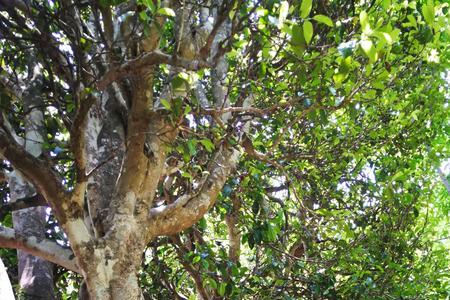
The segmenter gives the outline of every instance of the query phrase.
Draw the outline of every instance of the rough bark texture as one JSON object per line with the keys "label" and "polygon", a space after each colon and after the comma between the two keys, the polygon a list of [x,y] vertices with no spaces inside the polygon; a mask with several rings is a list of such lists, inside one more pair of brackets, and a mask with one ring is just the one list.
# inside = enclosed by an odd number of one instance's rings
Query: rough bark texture
{"label": "rough bark texture", "polygon": [[[168,160],[178,158],[166,156],[179,135],[181,121],[159,106],[161,98],[169,102],[188,95],[188,88],[183,91],[173,90],[169,80],[179,73],[212,66],[212,99],[207,99],[201,84],[194,82],[204,110],[222,110],[228,106],[228,92],[225,82],[228,65],[219,50],[219,41],[227,40],[231,26],[226,8],[220,2],[212,4],[215,8],[201,8],[201,25],[190,19],[194,5],[186,3],[174,9],[185,17],[177,18],[177,46],[174,55],[164,54],[158,49],[160,29],[165,17],[157,16],[147,35],[140,34],[142,25],[132,18],[128,21],[113,20],[110,9],[101,9],[103,28],[95,22],[96,15],[86,25],[95,37],[104,42],[106,48],[117,47],[112,51],[106,52],[94,43],[90,51],[100,53],[89,60],[87,53],[78,53],[76,47],[73,54],[82,68],[81,80],[75,82],[73,71],[62,63],[53,71],[70,83],[77,105],[71,129],[71,151],[74,157],[76,176],[75,186],[68,190],[62,184],[61,178],[43,159],[27,153],[6,126],[0,127],[0,154],[11,162],[48,202],[70,242],[76,262],[67,257],[67,251],[59,251],[55,258],[46,253],[52,246],[42,238],[43,210],[38,208],[17,213],[17,217],[23,218],[25,213],[34,223],[37,232],[27,232],[34,237],[33,241],[22,240],[21,247],[39,253],[62,265],[80,272],[85,280],[85,286],[91,300],[104,300],[143,299],[137,277],[143,252],[147,244],[157,236],[176,234],[196,223],[214,204],[225,183],[238,161],[241,150],[224,139],[218,143],[209,161],[204,163],[205,173],[176,195],[172,201],[161,201],[156,198],[158,187],[175,172],[169,169]],[[79,10],[70,0],[63,2],[69,27],[68,32],[76,37],[82,30]],[[160,93],[155,93],[156,80],[155,73],[159,64],[170,64],[169,78]],[[34,194],[32,186],[23,184],[18,175],[10,183],[17,199]],[[0,243],[12,245],[11,232],[0,228]],[[86,95],[84,87],[92,86],[92,79],[84,74],[98,74],[94,83],[99,92]],[[223,126],[232,116],[231,111],[213,120]],[[197,277],[199,292],[204,299],[210,298]],[[135,8],[123,8],[125,4],[116,9],[115,17]],[[242,132],[235,131],[236,139],[241,140]],[[23,15],[28,15],[30,11],[22,10]],[[167,6],[169,2],[163,1],[161,6]],[[119,52],[123,62],[116,58]]]}
{"label": "rough bark texture", "polygon": [[228,229],[229,251],[229,259],[235,264],[239,262],[240,251],[241,245],[240,243],[241,239],[241,235],[239,227],[239,212],[241,205],[240,199],[233,195],[232,200],[232,208],[225,218]]}

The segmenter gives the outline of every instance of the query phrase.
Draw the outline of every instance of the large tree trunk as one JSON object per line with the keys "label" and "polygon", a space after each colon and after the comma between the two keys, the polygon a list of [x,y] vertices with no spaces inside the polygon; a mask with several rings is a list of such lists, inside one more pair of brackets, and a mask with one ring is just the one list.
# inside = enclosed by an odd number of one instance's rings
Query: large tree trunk
{"label": "large tree trunk", "polygon": [[[175,98],[188,95],[189,87],[174,90],[170,78],[181,71],[190,72],[206,65],[205,60],[208,56],[215,57],[218,53],[218,41],[228,36],[230,23],[222,21],[217,23],[216,31],[209,16],[218,17],[219,6],[210,12],[202,8],[203,25],[196,31],[191,31],[192,19],[182,18],[177,20],[177,51],[172,55],[167,55],[158,50],[160,29],[165,17],[157,16],[148,37],[127,42],[129,36],[121,29],[118,44],[127,44],[120,53],[129,61],[118,67],[113,53],[104,56],[94,55],[97,60],[90,60],[88,55],[77,57],[83,68],[82,74],[104,74],[97,82],[95,93],[86,92],[93,82],[89,77],[72,85],[77,104],[70,131],[71,154],[73,153],[76,178],[70,189],[63,185],[63,180],[45,161],[23,152],[18,144],[12,144],[10,136],[0,128],[0,147],[4,147],[4,156],[31,181],[49,203],[61,227],[67,235],[76,260],[76,268],[84,278],[90,300],[143,299],[137,276],[145,246],[155,237],[165,235],[174,235],[196,223],[214,204],[224,184],[238,160],[240,151],[225,139],[216,145],[208,161],[203,161],[204,171],[193,180],[173,193],[173,199],[163,199],[158,187],[170,177],[170,161],[179,161],[178,155],[169,151],[175,144],[183,118],[160,107],[161,99],[175,104]],[[225,58],[219,55],[212,74],[212,99],[207,98],[205,91],[199,93],[204,110],[219,110],[228,107],[228,91],[225,84],[227,65]],[[155,92],[155,86],[160,84],[158,77],[154,78],[158,64],[171,64],[169,77],[160,94]],[[211,122],[224,125],[231,117],[230,113],[216,115]],[[28,187],[20,185],[17,175],[17,193],[32,193]],[[184,14],[193,8],[191,4],[178,8]],[[244,125],[237,135],[238,143],[248,126]],[[121,25],[139,29],[140,24],[127,23]],[[67,81],[73,82],[68,69]],[[73,12],[71,22],[79,17]],[[206,55],[197,53],[204,47]],[[40,236],[35,232],[30,236]]]}
{"label": "large tree trunk", "polygon": [[[18,257],[19,283],[24,299],[55,299],[53,276],[53,264],[39,257],[34,256],[21,250],[17,250]],[[43,103],[41,98],[42,76],[34,73],[29,76],[31,80],[23,95],[25,107],[29,112],[25,120],[25,134],[24,145],[26,150],[33,155],[37,157],[41,154],[42,150],[43,135],[42,131],[43,123],[43,115],[41,108]],[[46,213],[44,206],[28,208],[13,212],[13,223],[16,234],[20,236],[34,236],[42,240],[45,238]],[[23,178],[19,171],[14,171],[10,177],[9,182],[11,201],[16,201],[22,198],[33,196],[35,192],[34,188],[27,182]]]}

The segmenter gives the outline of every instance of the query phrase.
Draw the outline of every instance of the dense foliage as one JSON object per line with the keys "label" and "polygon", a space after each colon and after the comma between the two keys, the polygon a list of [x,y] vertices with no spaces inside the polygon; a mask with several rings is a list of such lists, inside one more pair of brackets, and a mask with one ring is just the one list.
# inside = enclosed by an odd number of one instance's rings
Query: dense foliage
{"label": "dense foliage", "polygon": [[[143,293],[153,299],[220,299],[445,299],[450,297],[450,282],[448,230],[449,195],[437,170],[446,165],[450,156],[448,89],[449,37],[449,3],[434,1],[345,1],[203,1],[134,1],[130,4],[120,1],[96,1],[4,1],[0,4],[1,106],[3,117],[20,137],[25,132],[24,117],[29,109],[13,87],[25,84],[34,68],[38,68],[43,82],[38,92],[43,100],[45,134],[42,155],[63,177],[65,188],[73,189],[77,178],[73,146],[75,118],[83,102],[104,91],[98,85],[109,70],[85,67],[110,59],[110,66],[117,66],[142,56],[133,41],[154,34],[159,34],[159,49],[164,53],[209,62],[191,70],[171,66],[171,60],[155,66],[153,91],[158,112],[179,132],[167,147],[167,163],[177,171],[158,183],[154,208],[192,190],[205,173],[218,148],[225,144],[241,151],[239,162],[223,186],[214,207],[195,225],[179,234],[154,238],[148,245],[143,255],[139,279]],[[197,46],[184,41],[178,18],[188,18],[189,32],[208,45],[208,35],[203,35],[201,11],[205,7],[215,8],[227,27],[214,39],[215,55],[208,61]],[[61,299],[75,299],[82,277],[55,266],[55,285]],[[119,26],[130,21],[136,28],[123,43],[109,44],[105,10]],[[4,208],[0,208],[1,225],[12,227],[9,199],[9,185],[5,182],[0,186]],[[46,237],[64,245],[69,245],[54,216],[49,214]],[[9,267],[10,280],[17,285],[16,260],[14,250],[0,249],[0,256]],[[221,82],[227,98],[220,106],[214,106],[219,71],[216,64],[226,64],[225,78]],[[135,87],[123,76],[121,83],[126,94]],[[72,8],[84,27],[74,30]],[[119,107],[113,117],[126,120],[128,114]],[[1,167],[7,174],[15,166],[5,159]],[[115,144],[111,143],[106,160],[115,155]],[[172,96],[167,96],[168,85]],[[103,162],[94,171],[101,170]]]}

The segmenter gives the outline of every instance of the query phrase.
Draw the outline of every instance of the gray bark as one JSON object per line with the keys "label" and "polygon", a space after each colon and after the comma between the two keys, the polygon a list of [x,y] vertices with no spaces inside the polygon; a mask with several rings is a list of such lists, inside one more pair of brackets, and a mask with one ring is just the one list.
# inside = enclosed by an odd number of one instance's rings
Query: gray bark
{"label": "gray bark", "polygon": [[[34,256],[21,250],[17,251],[18,258],[19,280],[22,295],[24,299],[55,299],[53,279],[53,265],[49,262],[39,257]],[[43,104],[40,96],[40,91],[42,84],[42,77],[37,74],[33,74],[29,85],[23,94],[23,98],[25,105],[29,112],[25,119],[26,133],[24,144],[26,150],[36,157],[40,155],[42,151],[42,134],[43,114],[39,107]],[[23,209],[13,212],[13,223],[15,231],[18,236],[34,236],[39,240],[45,239],[45,232],[46,216],[45,207],[41,206]],[[11,201],[15,201],[21,198],[33,196],[35,191],[31,184],[25,181],[19,171],[14,171],[10,177],[9,182]]]}
{"label": "gray bark", "polygon": [[[165,166],[168,150],[178,135],[178,127],[167,120],[167,114],[155,105],[154,82],[155,64],[166,63],[171,65],[174,73],[179,68],[186,71],[199,69],[206,58],[198,53],[207,39],[215,41],[206,53],[209,58],[217,53],[217,43],[229,34],[229,22],[222,23],[217,34],[209,35],[215,21],[198,28],[202,34],[194,35],[189,26],[181,30],[177,56],[165,54],[158,50],[159,40],[158,26],[151,27],[148,36],[131,46],[139,55],[118,66],[109,63],[109,68],[97,82],[97,87],[102,93],[81,97],[81,88],[74,92],[79,94],[81,100],[78,105],[71,134],[71,145],[75,160],[76,180],[75,187],[69,191],[61,184],[62,180],[45,162],[21,150],[19,143],[13,143],[10,135],[0,128],[0,147],[5,157],[32,182],[49,203],[68,237],[91,299],[143,299],[138,283],[137,273],[141,264],[142,253],[149,242],[157,236],[175,234],[193,225],[213,206],[224,184],[238,162],[240,150],[225,141],[217,146],[204,174],[195,181],[190,189],[181,194],[177,194],[175,200],[156,207],[154,203],[157,187],[167,173]],[[205,102],[218,109],[226,108],[228,104],[228,91],[225,80],[228,67],[224,58],[219,58],[212,72],[211,100]],[[43,239],[44,212],[37,210],[20,212],[36,225],[33,233],[29,227],[25,233]],[[17,173],[11,180],[15,199],[35,193]],[[26,139],[25,149],[35,156],[39,155],[36,144],[27,142],[40,140],[39,130],[29,130],[34,136]],[[125,118],[113,107],[124,102]],[[224,123],[230,118],[231,113],[221,115],[218,121]],[[35,109],[31,120],[42,120]],[[208,11],[202,8],[202,20],[207,20]],[[130,87],[130,93],[120,93],[126,85]],[[164,21],[162,16],[154,20],[161,26]],[[17,215],[15,222],[23,222],[23,215]],[[218,12],[209,12],[210,17],[217,18]],[[85,70],[92,69],[88,64],[84,64]],[[88,86],[90,79],[82,84]],[[244,126],[242,133],[249,128]],[[239,141],[242,135],[238,132]]]}

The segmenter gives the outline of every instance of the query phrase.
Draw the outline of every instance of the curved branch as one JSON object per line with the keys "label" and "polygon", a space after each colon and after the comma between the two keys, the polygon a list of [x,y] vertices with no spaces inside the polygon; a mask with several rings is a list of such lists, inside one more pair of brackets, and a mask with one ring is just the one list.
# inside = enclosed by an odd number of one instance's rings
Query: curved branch
{"label": "curved branch", "polygon": [[122,79],[130,75],[139,74],[142,70],[154,65],[161,64],[166,64],[183,68],[187,70],[193,70],[195,71],[208,66],[208,62],[197,60],[190,60],[164,53],[158,50],[154,50],[154,51],[146,53],[135,59],[129,61],[116,68],[109,70],[97,83],[97,87],[99,90],[103,90],[111,83]]}
{"label": "curved branch", "polygon": [[149,219],[150,237],[154,237],[164,235],[172,235],[190,227],[194,224],[214,205],[215,201],[232,170],[235,166],[239,157],[239,151],[235,149],[226,149],[223,144],[216,153],[211,162],[208,168],[209,174],[204,181],[200,188],[196,193],[184,195],[178,198],[174,203],[160,207],[151,209]]}
{"label": "curved branch", "polygon": [[19,249],[29,253],[35,256],[38,256],[53,263],[57,264],[69,270],[80,273],[80,269],[76,263],[75,257],[72,251],[63,247],[52,241],[46,239],[40,240],[33,236],[25,237],[16,237],[14,229],[0,226],[0,247]]}
{"label": "curved branch", "polygon": [[[66,214],[62,208],[62,203],[68,198],[68,194],[62,184],[63,180],[55,171],[50,168],[48,162],[42,159],[35,157],[31,154],[22,146],[17,143],[11,134],[7,131],[5,127],[1,126],[0,129],[0,157],[3,157],[11,162],[13,166],[23,174],[47,200],[53,209],[56,216],[61,223],[65,223],[66,218]],[[1,115],[0,117],[0,121],[3,121]],[[0,122],[2,126],[4,122]]]}

